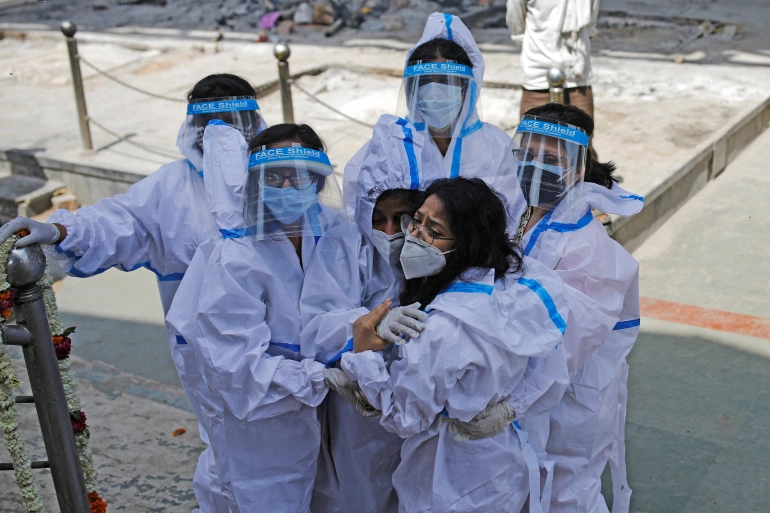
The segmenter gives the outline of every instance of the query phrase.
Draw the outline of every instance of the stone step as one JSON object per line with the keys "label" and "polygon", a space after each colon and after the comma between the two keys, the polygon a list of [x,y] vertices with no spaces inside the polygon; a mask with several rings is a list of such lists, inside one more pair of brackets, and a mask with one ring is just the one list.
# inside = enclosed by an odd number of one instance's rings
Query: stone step
{"label": "stone step", "polygon": [[45,211],[51,207],[51,199],[54,193],[65,187],[63,183],[35,177],[14,174],[0,179],[0,221],[4,223],[19,215],[31,217]]}

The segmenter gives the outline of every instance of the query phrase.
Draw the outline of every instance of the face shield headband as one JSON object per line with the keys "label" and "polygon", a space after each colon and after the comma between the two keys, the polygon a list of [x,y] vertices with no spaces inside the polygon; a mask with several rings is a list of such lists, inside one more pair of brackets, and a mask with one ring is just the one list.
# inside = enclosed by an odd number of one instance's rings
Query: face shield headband
{"label": "face shield headband", "polygon": [[[513,147],[508,158],[513,158],[512,167],[517,170],[517,178],[528,205],[550,210],[567,198],[574,204],[579,198],[584,176],[588,142],[588,136],[583,130],[575,126],[546,119],[526,115],[521,121],[514,136]],[[566,194],[576,189],[578,193]]]}
{"label": "face shield headband", "polygon": [[186,146],[202,150],[203,146],[202,142],[205,128],[209,121],[217,119],[226,123],[239,131],[248,143],[254,135],[261,131],[261,118],[257,101],[253,96],[236,96],[227,97],[192,100],[187,107],[187,114],[190,121],[188,125],[189,134],[185,133]]}
{"label": "face shield headband", "polygon": [[269,238],[273,234],[280,232],[287,236],[299,236],[309,232],[320,238],[322,229],[319,217],[321,210],[320,204],[331,191],[338,193],[329,158],[323,151],[296,145],[280,148],[263,148],[251,154],[249,160],[249,169],[245,194],[244,216],[257,239]]}

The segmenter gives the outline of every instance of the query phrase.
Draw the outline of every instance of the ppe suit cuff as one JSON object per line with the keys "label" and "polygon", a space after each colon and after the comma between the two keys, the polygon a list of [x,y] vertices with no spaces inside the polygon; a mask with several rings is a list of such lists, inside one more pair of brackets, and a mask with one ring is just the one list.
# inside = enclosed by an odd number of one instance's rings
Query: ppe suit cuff
{"label": "ppe suit cuff", "polygon": [[271,386],[277,386],[289,393],[302,403],[312,407],[318,406],[325,397],[327,390],[324,383],[324,365],[311,359],[305,359],[300,362],[296,362],[284,359],[277,368],[272,378]]}
{"label": "ppe suit cuff", "polygon": [[358,382],[360,388],[371,405],[378,410],[382,410],[379,395],[384,383],[388,382],[390,377],[387,371],[385,361],[381,352],[367,351],[359,353],[350,352],[343,355],[342,360],[342,368],[351,379]]}
{"label": "ppe suit cuff", "polygon": [[54,212],[47,221],[49,223],[56,223],[62,225],[66,230],[67,235],[63,241],[54,245],[49,253],[59,260],[65,260],[71,258],[77,258],[83,255],[84,249],[80,247],[79,242],[83,237],[75,215],[67,210],[61,209]]}

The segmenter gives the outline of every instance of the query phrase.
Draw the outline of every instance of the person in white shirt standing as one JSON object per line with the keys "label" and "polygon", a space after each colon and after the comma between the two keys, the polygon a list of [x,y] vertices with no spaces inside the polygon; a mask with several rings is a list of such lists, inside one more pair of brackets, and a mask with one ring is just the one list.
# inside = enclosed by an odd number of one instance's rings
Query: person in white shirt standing
{"label": "person in white shirt standing", "polygon": [[521,115],[532,108],[549,102],[548,83],[546,77],[547,71],[554,66],[560,69],[567,75],[564,87],[564,103],[576,106],[593,117],[593,98],[591,86],[590,39],[594,32],[599,8],[599,0],[507,0],[506,23],[511,30],[513,41],[523,41],[520,61],[523,74],[522,97],[520,111]]}

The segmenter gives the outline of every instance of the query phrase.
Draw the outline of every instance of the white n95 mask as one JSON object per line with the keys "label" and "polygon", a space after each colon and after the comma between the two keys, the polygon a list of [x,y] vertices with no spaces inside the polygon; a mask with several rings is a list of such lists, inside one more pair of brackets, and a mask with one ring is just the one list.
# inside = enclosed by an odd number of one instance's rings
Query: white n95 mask
{"label": "white n95 mask", "polygon": [[432,276],[437,274],[445,267],[446,263],[445,254],[455,250],[451,250],[443,253],[437,248],[431,245],[426,242],[406,234],[404,246],[400,255],[400,262],[406,279]]}
{"label": "white n95 mask", "polygon": [[453,123],[458,117],[462,109],[462,87],[435,82],[431,82],[420,86],[417,91],[417,109],[420,115],[427,125],[436,129],[442,129],[447,127]]}
{"label": "white n95 mask", "polygon": [[372,229],[372,242],[381,255],[385,257],[391,267],[395,266],[399,259],[401,251],[404,245],[405,234],[401,232],[392,235],[388,235],[380,230]]}

